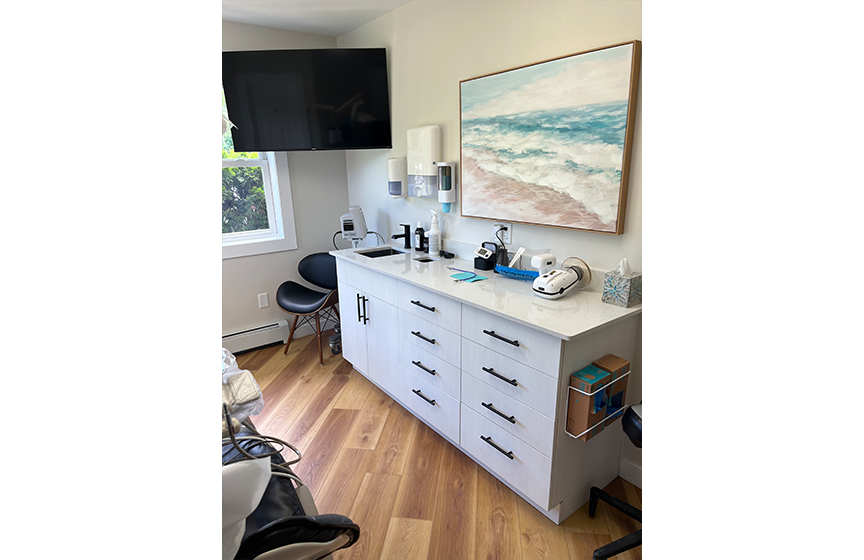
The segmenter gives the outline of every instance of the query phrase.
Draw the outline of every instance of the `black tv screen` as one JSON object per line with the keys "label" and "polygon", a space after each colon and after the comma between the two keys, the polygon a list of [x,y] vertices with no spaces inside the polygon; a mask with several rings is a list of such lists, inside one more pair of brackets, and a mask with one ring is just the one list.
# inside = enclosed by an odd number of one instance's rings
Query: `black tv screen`
{"label": "black tv screen", "polygon": [[386,52],[384,48],[283,50],[222,52],[222,80],[228,116],[236,127],[231,129],[235,151],[242,152],[392,148]]}

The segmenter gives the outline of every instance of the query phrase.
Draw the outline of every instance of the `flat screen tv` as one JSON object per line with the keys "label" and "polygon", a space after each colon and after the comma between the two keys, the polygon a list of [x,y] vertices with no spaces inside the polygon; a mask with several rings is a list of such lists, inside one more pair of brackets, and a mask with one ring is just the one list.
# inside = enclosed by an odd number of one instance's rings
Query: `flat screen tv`
{"label": "flat screen tv", "polygon": [[286,50],[222,52],[222,82],[229,119],[237,126],[231,130],[236,152],[367,149],[392,148],[386,52],[384,48],[350,48],[344,49]]}

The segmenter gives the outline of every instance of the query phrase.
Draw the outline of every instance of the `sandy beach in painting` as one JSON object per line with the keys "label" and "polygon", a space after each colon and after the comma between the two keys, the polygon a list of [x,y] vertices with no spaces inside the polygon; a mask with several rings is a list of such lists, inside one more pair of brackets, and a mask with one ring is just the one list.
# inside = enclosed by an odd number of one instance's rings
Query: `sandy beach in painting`
{"label": "sandy beach in painting", "polygon": [[579,228],[615,232],[616,221],[605,223],[595,214],[588,211],[581,203],[570,196],[540,185],[523,183],[503,176],[487,172],[480,168],[472,158],[463,156],[462,165],[463,181],[470,181],[471,189],[463,190],[463,209],[470,209],[470,215],[506,221],[537,223],[572,228],[576,223]]}

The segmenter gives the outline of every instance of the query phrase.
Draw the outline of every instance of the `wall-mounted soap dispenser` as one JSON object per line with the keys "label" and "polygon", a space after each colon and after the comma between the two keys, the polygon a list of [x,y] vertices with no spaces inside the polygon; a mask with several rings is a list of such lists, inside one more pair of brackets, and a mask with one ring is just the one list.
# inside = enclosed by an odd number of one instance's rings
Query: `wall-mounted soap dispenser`
{"label": "wall-mounted soap dispenser", "polygon": [[388,193],[394,198],[404,198],[407,194],[407,175],[406,162],[405,158],[388,158]]}
{"label": "wall-mounted soap dispenser", "polygon": [[441,129],[436,125],[429,125],[407,130],[407,161],[408,195],[417,197],[436,198],[438,186],[438,167],[435,163],[441,159]]}
{"label": "wall-mounted soap dispenser", "polygon": [[452,203],[456,200],[456,162],[437,162],[438,170],[438,199],[442,206],[442,210],[445,214],[450,212]]}

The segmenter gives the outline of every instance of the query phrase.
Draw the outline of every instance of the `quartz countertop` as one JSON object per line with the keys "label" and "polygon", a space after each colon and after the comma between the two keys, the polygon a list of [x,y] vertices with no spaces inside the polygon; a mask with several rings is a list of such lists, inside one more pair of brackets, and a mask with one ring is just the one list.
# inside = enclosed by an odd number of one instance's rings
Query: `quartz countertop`
{"label": "quartz countertop", "polygon": [[[569,340],[588,333],[598,328],[641,313],[641,305],[625,308],[601,302],[601,292],[572,290],[558,300],[549,300],[534,295],[531,282],[504,277],[492,271],[475,270],[472,262],[460,259],[444,259],[436,257],[432,262],[422,263],[413,259],[423,256],[408,250],[401,254],[383,257],[371,258],[358,254],[358,251],[374,250],[375,246],[362,248],[329,251],[334,257],[427,289],[437,291],[462,303],[523,324],[565,340]],[[471,283],[465,282],[455,282],[451,275],[459,272],[448,267],[474,272],[488,279]],[[376,248],[391,247],[383,245]]]}

